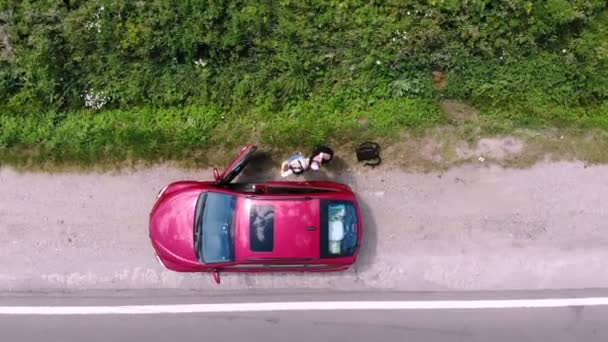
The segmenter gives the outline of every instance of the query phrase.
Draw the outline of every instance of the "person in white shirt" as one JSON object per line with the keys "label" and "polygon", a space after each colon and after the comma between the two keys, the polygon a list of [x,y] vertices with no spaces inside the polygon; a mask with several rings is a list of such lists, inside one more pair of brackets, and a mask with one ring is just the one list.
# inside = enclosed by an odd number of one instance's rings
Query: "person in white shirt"
{"label": "person in white shirt", "polygon": [[305,172],[309,167],[309,161],[300,151],[290,157],[282,163],[281,168],[281,176],[286,177],[293,174],[299,175]]}

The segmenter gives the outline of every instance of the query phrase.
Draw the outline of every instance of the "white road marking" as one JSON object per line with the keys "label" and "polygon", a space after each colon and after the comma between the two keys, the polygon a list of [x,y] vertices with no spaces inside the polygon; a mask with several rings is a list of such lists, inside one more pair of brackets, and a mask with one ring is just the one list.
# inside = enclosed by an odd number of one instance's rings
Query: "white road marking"
{"label": "white road marking", "polygon": [[146,314],[205,313],[242,312],[285,311],[351,310],[446,310],[469,309],[501,309],[524,308],[546,308],[588,306],[608,306],[608,297],[589,297],[585,298],[526,299],[506,300],[463,300],[431,301],[344,301],[322,302],[277,302],[255,303],[225,303],[203,304],[155,305],[107,306],[0,306],[0,315],[116,315],[125,314],[129,315]]}

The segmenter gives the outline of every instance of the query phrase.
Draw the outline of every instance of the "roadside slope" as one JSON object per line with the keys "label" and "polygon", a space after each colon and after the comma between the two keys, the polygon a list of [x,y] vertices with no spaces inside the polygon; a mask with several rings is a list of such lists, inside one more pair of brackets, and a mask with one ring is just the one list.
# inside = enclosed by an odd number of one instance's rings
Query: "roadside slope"
{"label": "roadside slope", "polygon": [[[209,179],[211,170],[185,171],[167,166],[110,173],[21,173],[9,168],[0,168],[0,290],[152,289],[169,288],[198,289],[295,288],[391,289],[415,291],[440,290],[543,289],[608,287],[608,235],[604,232],[608,224],[608,211],[604,203],[608,197],[608,166],[585,167],[583,163],[540,163],[529,169],[506,169],[478,164],[470,164],[442,173],[417,174],[380,168],[376,170],[329,172],[314,178],[326,177],[351,184],[363,204],[366,234],[361,257],[355,269],[342,273],[321,275],[311,274],[238,275],[222,274],[222,286],[215,285],[208,274],[181,274],[163,270],[154,258],[147,234],[148,213],[156,194],[166,183],[178,179]],[[267,174],[250,177],[254,170],[241,177],[252,179],[272,176]]]}

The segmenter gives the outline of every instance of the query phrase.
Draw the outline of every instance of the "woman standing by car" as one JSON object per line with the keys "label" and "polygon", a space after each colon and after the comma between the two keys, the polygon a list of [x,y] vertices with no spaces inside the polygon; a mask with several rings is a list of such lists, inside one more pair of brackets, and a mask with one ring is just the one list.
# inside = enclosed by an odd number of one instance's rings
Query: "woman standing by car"
{"label": "woman standing by car", "polygon": [[299,175],[305,172],[309,167],[309,161],[300,151],[291,156],[285,161],[281,164],[281,176],[286,177],[292,174]]}
{"label": "woman standing by car", "polygon": [[315,171],[319,170],[320,166],[329,163],[333,158],[334,152],[329,146],[321,145],[316,147],[313,151],[309,161],[310,168]]}

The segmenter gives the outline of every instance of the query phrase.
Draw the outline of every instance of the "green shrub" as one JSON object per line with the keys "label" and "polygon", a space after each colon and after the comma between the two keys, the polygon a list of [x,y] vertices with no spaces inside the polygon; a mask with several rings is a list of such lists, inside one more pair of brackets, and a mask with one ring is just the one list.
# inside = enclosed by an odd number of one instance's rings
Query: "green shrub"
{"label": "green shrub", "polygon": [[[19,146],[32,147],[67,158],[124,157],[168,154],[171,149],[193,149],[216,142],[231,144],[244,141],[254,128],[260,129],[262,142],[279,146],[312,145],[332,138],[345,140],[365,134],[384,135],[402,128],[421,128],[443,122],[435,104],[441,98],[453,98],[471,102],[481,110],[482,121],[495,128],[516,125],[605,125],[608,94],[608,44],[605,38],[608,24],[605,0],[512,0],[504,1],[478,0],[386,1],[320,1],[264,0],[238,1],[176,0],[154,1],[112,0],[68,0],[22,1],[0,0],[0,25],[8,34],[13,54],[0,54],[0,145],[5,150]],[[438,92],[430,81],[433,70],[447,74],[447,88]],[[367,120],[369,127],[360,125],[361,118]]]}

